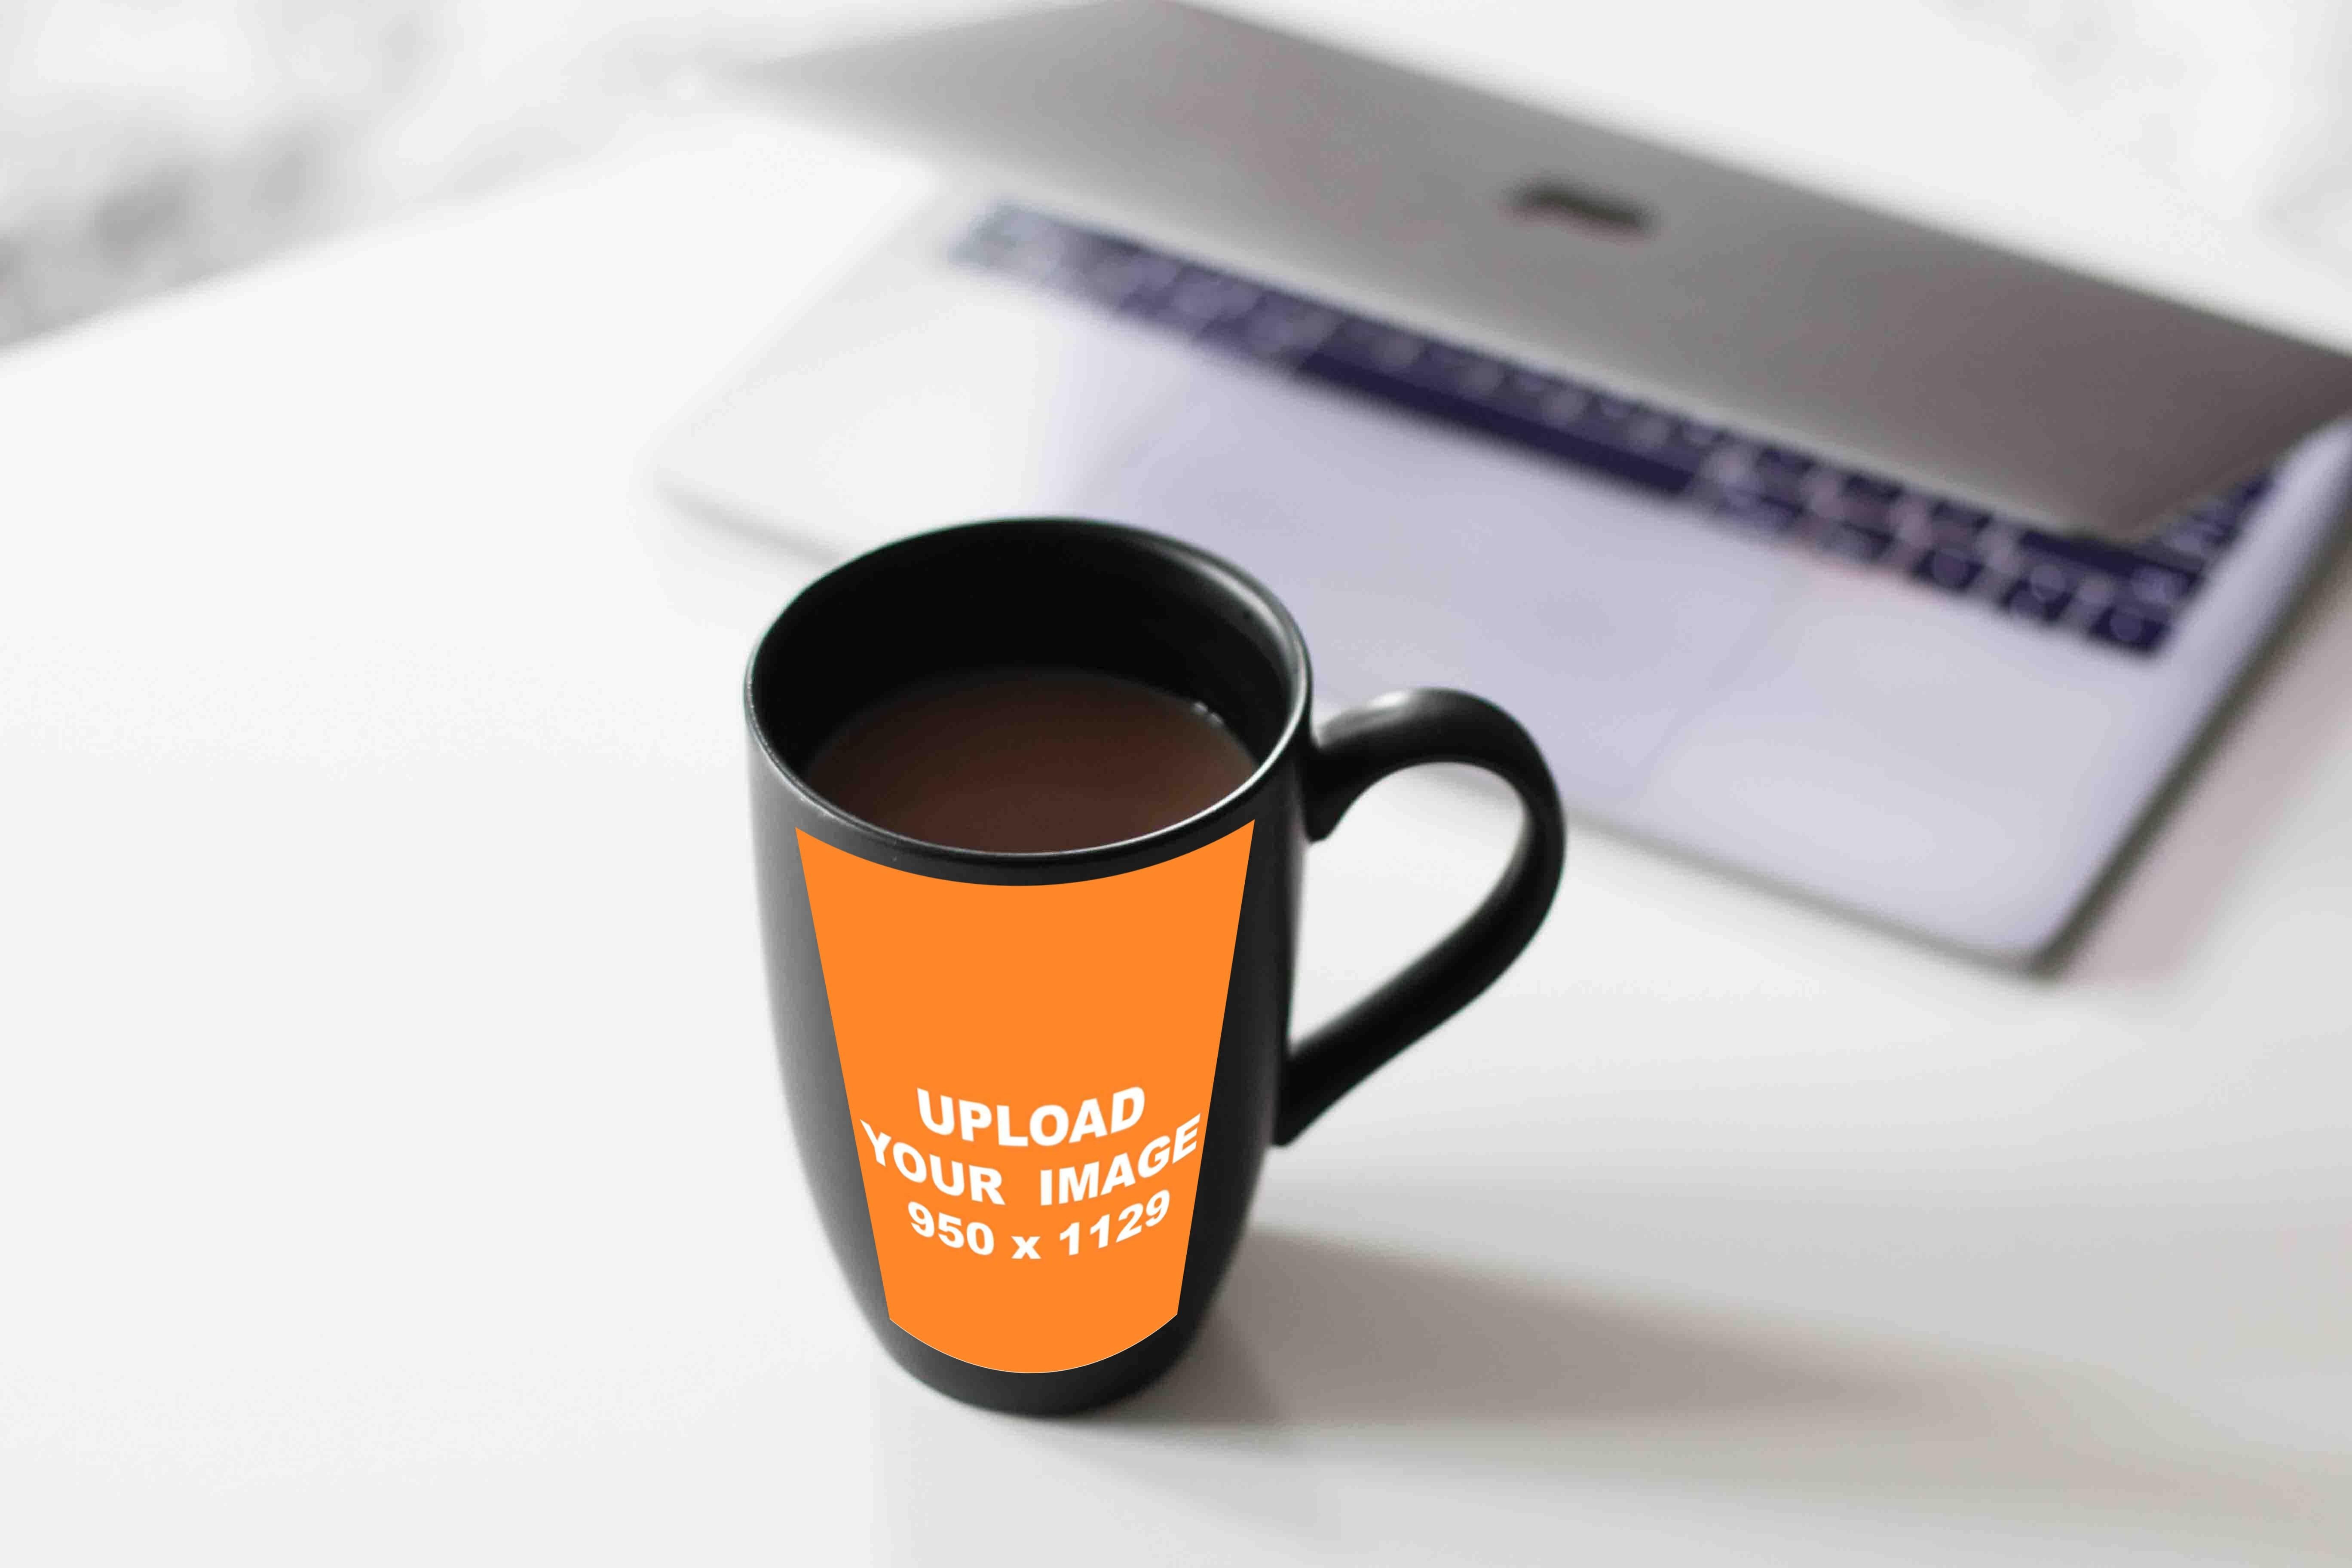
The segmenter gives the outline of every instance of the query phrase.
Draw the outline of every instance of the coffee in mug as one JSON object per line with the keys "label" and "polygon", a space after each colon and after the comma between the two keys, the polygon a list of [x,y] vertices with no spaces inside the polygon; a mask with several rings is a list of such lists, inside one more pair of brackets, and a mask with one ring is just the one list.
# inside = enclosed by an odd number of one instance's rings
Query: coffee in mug
{"label": "coffee in mug", "polygon": [[907,837],[971,849],[1034,852],[1080,848],[1135,837],[1197,813],[1239,786],[1256,762],[1217,716],[1200,704],[1121,677],[1081,669],[1008,667],[943,677],[891,694],[847,720],[811,759],[807,779],[821,795],[866,821]]}

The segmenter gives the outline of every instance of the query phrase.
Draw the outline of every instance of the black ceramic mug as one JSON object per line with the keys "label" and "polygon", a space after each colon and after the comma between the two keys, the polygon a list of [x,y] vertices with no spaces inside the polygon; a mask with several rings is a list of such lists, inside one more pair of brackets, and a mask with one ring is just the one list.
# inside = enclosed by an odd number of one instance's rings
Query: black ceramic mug
{"label": "black ceramic mug", "polygon": [[[752,655],[746,688],[759,890],[779,1053],[799,1151],[830,1239],[858,1303],[893,1359],[927,1384],[977,1405],[1031,1414],[1075,1412],[1136,1390],[1171,1365],[1194,1335],[1235,1249],[1268,1143],[1286,1143],[1343,1093],[1484,990],[1531,940],[1553,899],[1566,837],[1557,793],[1537,747],[1519,724],[1483,700],[1445,689],[1395,693],[1310,729],[1310,662],[1297,626],[1266,589],[1216,556],[1144,531],[1062,519],[952,527],[885,546],[821,577],[784,609]],[[803,775],[812,756],[847,718],[909,684],[969,669],[1069,667],[1128,678],[1205,705],[1257,762],[1246,782],[1203,811],[1123,842],[1066,851],[1001,854],[919,842],[862,821],[816,794]],[[1394,979],[1295,1047],[1287,1041],[1304,856],[1369,785],[1401,768],[1433,762],[1472,763],[1507,781],[1524,805],[1524,826],[1504,877],[1468,920]]]}

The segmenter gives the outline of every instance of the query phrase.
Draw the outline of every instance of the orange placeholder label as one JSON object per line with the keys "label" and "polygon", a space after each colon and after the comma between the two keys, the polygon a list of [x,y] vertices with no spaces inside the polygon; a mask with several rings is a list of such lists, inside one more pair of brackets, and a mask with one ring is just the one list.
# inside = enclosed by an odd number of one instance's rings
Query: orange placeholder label
{"label": "orange placeholder label", "polygon": [[1087,1365],[1132,1346],[1171,1320],[1179,1302],[1252,834],[1248,824],[1210,845],[1155,866],[1090,880],[1026,887],[966,883],[891,869],[800,834],[798,841],[889,1316],[901,1329],[949,1356],[996,1370],[1035,1373]]}

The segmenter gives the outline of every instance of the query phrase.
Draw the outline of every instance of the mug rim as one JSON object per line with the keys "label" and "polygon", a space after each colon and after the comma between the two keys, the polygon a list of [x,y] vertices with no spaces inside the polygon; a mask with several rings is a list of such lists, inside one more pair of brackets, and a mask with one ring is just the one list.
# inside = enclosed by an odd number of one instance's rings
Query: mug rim
{"label": "mug rim", "polygon": [[[833,825],[879,839],[900,853],[974,865],[1038,867],[1125,857],[1183,838],[1257,790],[1283,764],[1306,724],[1311,700],[1311,664],[1305,639],[1286,605],[1259,579],[1218,554],[1171,536],[1128,524],[1067,516],[1024,516],[989,519],[942,526],[895,539],[840,563],[802,586],[775,616],[755,643],[744,670],[742,692],[747,726],[758,752],[782,781]],[[1246,778],[1204,808],[1132,837],[1070,848],[1015,851],[974,849],[905,835],[858,816],[829,799],[786,763],[768,729],[758,697],[757,679],[763,658],[813,595],[830,584],[844,588],[856,577],[887,570],[893,555],[957,536],[989,535],[1007,539],[1022,536],[1084,536],[1174,563],[1265,620],[1277,634],[1288,694],[1286,712],[1274,742]]]}

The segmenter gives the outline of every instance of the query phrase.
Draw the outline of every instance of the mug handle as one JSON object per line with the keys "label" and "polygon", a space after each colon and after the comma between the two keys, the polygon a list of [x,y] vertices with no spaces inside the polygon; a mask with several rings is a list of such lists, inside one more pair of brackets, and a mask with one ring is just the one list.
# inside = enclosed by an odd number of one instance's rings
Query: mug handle
{"label": "mug handle", "polygon": [[1306,829],[1311,841],[1328,837],[1352,803],[1379,780],[1408,767],[1438,763],[1466,763],[1494,773],[1515,789],[1524,808],[1524,821],[1510,861],[1499,881],[1467,919],[1397,975],[1294,1047],[1286,1060],[1278,1097],[1274,1142],[1286,1145],[1352,1087],[1475,999],[1517,957],[1537,932],[1556,894],[1564,862],[1566,826],[1555,784],[1534,741],[1511,716],[1482,699],[1452,689],[1423,689],[1390,694],[1341,714],[1314,733],[1302,773]]}

